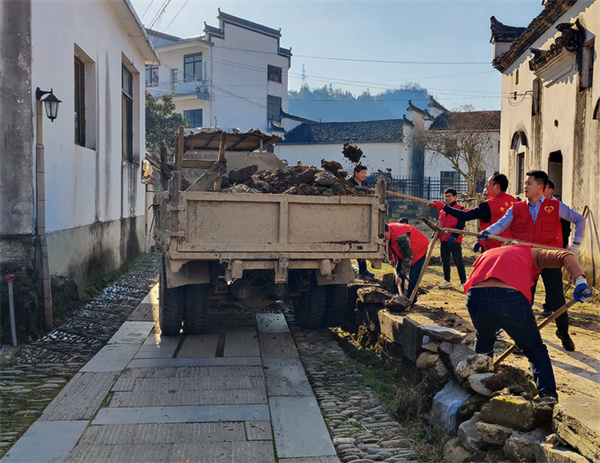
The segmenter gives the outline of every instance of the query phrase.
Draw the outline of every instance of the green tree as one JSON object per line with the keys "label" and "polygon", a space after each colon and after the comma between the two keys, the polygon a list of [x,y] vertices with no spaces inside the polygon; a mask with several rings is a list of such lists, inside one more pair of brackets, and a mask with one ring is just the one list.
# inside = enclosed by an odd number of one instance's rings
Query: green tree
{"label": "green tree", "polygon": [[160,98],[153,97],[150,93],[146,92],[145,104],[146,108],[146,150],[158,157],[161,144],[169,148],[177,130],[180,125],[189,126],[188,122],[182,115],[175,112],[175,105],[170,94],[165,94]]}

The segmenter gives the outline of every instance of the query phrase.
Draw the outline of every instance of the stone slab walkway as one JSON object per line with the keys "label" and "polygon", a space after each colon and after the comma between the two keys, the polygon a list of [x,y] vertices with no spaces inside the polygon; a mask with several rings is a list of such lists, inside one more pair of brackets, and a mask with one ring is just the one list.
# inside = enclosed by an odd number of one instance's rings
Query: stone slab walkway
{"label": "stone slab walkway", "polygon": [[[155,287],[128,320],[110,340],[71,380],[46,409],[41,417],[6,454],[1,462],[95,462],[238,462],[242,461],[304,463],[331,463],[339,461],[315,397],[300,363],[294,343],[282,314],[259,313],[251,325],[220,328],[202,336],[160,337],[155,326],[156,313],[157,292]],[[135,314],[146,314],[140,319],[135,319]],[[224,338],[224,349],[217,348]]]}

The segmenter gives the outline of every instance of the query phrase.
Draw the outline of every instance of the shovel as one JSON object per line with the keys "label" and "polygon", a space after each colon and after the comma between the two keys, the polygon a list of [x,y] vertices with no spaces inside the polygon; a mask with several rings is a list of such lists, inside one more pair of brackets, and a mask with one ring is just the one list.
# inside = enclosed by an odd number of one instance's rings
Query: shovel
{"label": "shovel", "polygon": [[438,239],[441,229],[437,228],[434,233],[431,239],[430,245],[422,268],[412,293],[410,296],[410,300],[409,306],[412,305],[418,291],[421,282],[431,257],[433,250]]}
{"label": "shovel", "polygon": [[[575,299],[572,299],[557,310],[551,315],[537,325],[538,330],[540,330],[545,326],[556,319],[565,312],[577,302]],[[515,351],[518,347],[517,345],[513,345],[503,353],[496,359],[494,360],[493,365],[495,367],[501,363],[505,359]],[[585,294],[589,294],[591,292],[587,290]]]}
{"label": "shovel", "polygon": [[[514,244],[526,245],[530,245],[535,248],[551,250],[565,250],[561,248],[532,243],[490,234],[488,239],[493,239],[498,241],[511,243]],[[417,215],[428,227],[439,232],[444,232],[455,233],[470,236],[480,236],[480,233],[450,228],[440,228],[424,217]]]}

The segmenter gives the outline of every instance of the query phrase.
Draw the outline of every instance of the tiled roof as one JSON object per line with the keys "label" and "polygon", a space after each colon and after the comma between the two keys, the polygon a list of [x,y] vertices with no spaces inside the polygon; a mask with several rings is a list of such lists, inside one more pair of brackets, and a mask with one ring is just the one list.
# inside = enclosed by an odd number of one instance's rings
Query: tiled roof
{"label": "tiled roof", "polygon": [[279,38],[281,34],[280,30],[275,29],[252,22],[223,12],[219,9],[218,19],[255,31],[259,32]]}
{"label": "tiled roof", "polygon": [[502,23],[495,18],[495,16],[490,17],[491,27],[491,31],[492,37],[491,41],[498,42],[511,42],[518,38],[526,29],[525,27],[520,27],[508,26]]}
{"label": "tiled roof", "polygon": [[415,111],[423,116],[427,119],[433,120],[433,116],[426,110],[421,109],[414,105],[411,100],[408,101],[409,105],[406,110],[411,110]]}
{"label": "tiled roof", "polygon": [[500,111],[472,111],[470,112],[452,112],[444,113],[436,117],[430,126],[429,130],[441,131],[448,130],[456,131],[457,130],[496,131],[500,131]]}
{"label": "tiled roof", "polygon": [[403,126],[411,123],[407,120],[401,119],[391,119],[387,120],[383,120],[352,122],[335,122],[303,123],[286,133],[285,140],[278,144],[333,144],[344,143],[349,141],[358,143],[373,142],[397,142],[401,141],[403,134]]}
{"label": "tiled roof", "polygon": [[433,96],[430,96],[430,101],[428,105],[430,107],[434,107],[438,109],[443,112],[448,112],[448,110],[436,100],[435,99]]}
{"label": "tiled roof", "polygon": [[545,8],[529,25],[525,30],[512,44],[508,51],[499,57],[493,60],[492,65],[501,72],[503,72],[531,47],[536,40],[540,37],[558,21],[562,15],[568,11],[578,0],[555,0],[547,3]]}

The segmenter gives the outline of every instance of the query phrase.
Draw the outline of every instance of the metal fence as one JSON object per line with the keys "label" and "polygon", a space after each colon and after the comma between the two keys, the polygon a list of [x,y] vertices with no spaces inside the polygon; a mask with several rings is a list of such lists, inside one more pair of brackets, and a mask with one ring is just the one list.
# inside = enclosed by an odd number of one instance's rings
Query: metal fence
{"label": "metal fence", "polygon": [[[418,176],[393,176],[389,174],[380,174],[369,176],[365,181],[366,185],[370,187],[374,187],[378,178],[383,177],[386,182],[386,190],[418,197],[432,201],[437,200],[443,201],[444,191],[448,188],[453,188],[459,193],[468,194],[468,185],[465,179],[459,178],[446,178]],[[393,201],[392,196],[387,200]]]}

